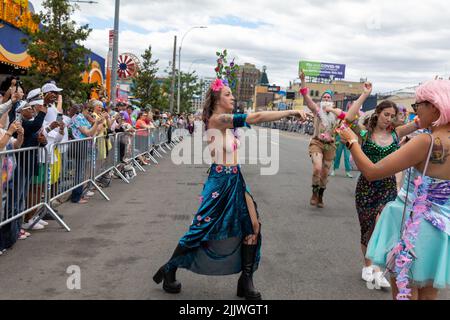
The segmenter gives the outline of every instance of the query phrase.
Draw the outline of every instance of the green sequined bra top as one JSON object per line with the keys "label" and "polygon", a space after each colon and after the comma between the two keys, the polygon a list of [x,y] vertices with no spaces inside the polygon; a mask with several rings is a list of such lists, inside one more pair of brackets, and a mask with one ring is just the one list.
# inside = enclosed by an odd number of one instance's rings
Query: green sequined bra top
{"label": "green sequined bra top", "polygon": [[374,163],[378,162],[392,153],[399,149],[399,142],[397,134],[392,130],[393,142],[389,145],[384,147],[380,146],[374,142],[369,137],[370,133],[366,132],[361,132],[361,136],[363,137],[363,141],[362,149],[365,155]]}

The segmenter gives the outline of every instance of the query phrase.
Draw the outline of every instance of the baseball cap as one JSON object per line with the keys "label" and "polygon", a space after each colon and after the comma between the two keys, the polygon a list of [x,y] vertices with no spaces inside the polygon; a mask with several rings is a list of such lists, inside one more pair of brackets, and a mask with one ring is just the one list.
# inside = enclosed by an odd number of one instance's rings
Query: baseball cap
{"label": "baseball cap", "polygon": [[23,109],[27,109],[27,108],[31,107],[31,105],[25,101],[23,100],[21,100],[16,108],[16,113],[18,113],[22,111]]}
{"label": "baseball cap", "polygon": [[30,106],[38,105],[42,105],[44,104],[44,100],[42,98],[42,92],[40,88],[36,88],[38,89],[31,90],[27,96],[27,98],[26,99]]}
{"label": "baseball cap", "polygon": [[54,92],[59,92],[63,90],[63,89],[57,87],[55,84],[51,83],[46,83],[42,88],[42,93],[47,94],[45,93]]}

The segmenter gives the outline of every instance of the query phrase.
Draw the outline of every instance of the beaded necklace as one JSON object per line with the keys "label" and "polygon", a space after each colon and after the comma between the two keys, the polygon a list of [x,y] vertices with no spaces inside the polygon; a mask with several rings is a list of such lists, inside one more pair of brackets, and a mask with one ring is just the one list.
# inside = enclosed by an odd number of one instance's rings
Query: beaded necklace
{"label": "beaded necklace", "polygon": [[362,149],[369,159],[374,163],[378,162],[392,153],[399,149],[399,144],[398,139],[396,133],[392,130],[393,142],[389,145],[384,147],[379,145],[370,139],[369,132],[367,138],[363,144]]}

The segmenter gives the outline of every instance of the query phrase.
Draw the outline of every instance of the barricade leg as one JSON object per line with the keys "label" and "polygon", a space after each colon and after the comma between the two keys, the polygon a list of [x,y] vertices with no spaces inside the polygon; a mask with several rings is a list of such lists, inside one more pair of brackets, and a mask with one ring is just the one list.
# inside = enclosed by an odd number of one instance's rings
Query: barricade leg
{"label": "barricade leg", "polygon": [[151,152],[154,151],[154,148],[153,148],[147,153],[149,158],[156,164],[158,164],[157,160],[152,156]]}
{"label": "barricade leg", "polygon": [[107,201],[110,201],[110,199],[103,191],[95,182],[96,181],[91,180],[90,181],[92,184],[99,192]]}
{"label": "barricade leg", "polygon": [[125,182],[128,184],[130,183],[128,179],[125,178],[117,167],[113,167],[115,168],[113,169],[116,174]]}
{"label": "barricade leg", "polygon": [[132,162],[140,171],[145,172],[147,171],[139,164],[139,162],[135,159],[133,159]]}
{"label": "barricade leg", "polygon": [[61,219],[51,207],[50,205],[46,203],[45,206],[47,210],[43,210],[43,213],[40,214],[38,220],[37,218],[34,224],[35,224],[41,219],[42,219],[44,215],[48,212],[55,220],[61,226],[66,229],[66,231],[70,232],[71,230],[67,224]]}
{"label": "barricade leg", "polygon": [[158,147],[157,146],[153,149],[155,153],[159,158],[163,158],[163,156],[159,153],[157,149]]}

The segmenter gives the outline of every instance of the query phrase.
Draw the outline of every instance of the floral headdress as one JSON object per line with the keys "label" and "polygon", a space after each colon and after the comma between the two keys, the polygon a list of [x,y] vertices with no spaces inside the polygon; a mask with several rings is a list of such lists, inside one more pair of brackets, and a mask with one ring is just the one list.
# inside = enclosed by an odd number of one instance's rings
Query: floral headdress
{"label": "floral headdress", "polygon": [[211,89],[216,92],[221,90],[225,86],[229,86],[232,90],[235,89],[237,80],[237,71],[239,70],[239,66],[234,62],[234,58],[228,66],[224,65],[229,62],[227,60],[227,51],[226,49],[222,52],[216,52],[216,56],[218,57],[217,61],[217,65],[215,69],[217,79],[211,84]]}

